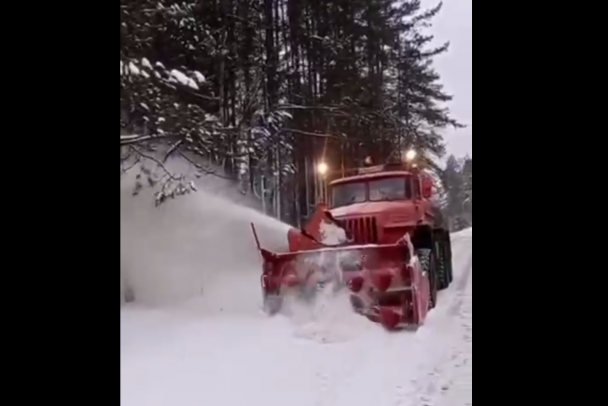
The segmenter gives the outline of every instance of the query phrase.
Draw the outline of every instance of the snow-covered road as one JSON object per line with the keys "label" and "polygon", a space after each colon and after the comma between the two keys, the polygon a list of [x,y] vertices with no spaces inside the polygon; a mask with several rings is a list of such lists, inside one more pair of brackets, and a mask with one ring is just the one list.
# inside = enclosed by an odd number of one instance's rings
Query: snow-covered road
{"label": "snow-covered road", "polygon": [[205,298],[177,306],[165,306],[154,309],[129,306],[121,309],[121,406],[128,406],[342,406],[365,405],[390,406],[463,406],[472,405],[472,228],[453,235],[454,282],[448,290],[440,293],[440,304],[430,315],[426,325],[416,333],[387,333],[379,327],[353,314],[345,303],[337,301],[323,311],[313,315],[307,312],[290,319],[283,317],[268,318],[249,304],[258,302],[259,288],[256,272],[225,272],[222,290],[205,292]]}

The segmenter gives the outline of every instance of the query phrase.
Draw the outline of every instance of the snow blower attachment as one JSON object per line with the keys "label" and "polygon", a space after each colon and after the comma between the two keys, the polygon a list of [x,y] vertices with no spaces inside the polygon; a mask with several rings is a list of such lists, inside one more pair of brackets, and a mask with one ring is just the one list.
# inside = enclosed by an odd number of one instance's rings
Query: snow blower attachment
{"label": "snow blower attachment", "polygon": [[293,297],[304,300],[314,298],[319,289],[331,284],[334,288],[348,290],[353,310],[390,330],[415,329],[424,323],[428,312],[437,303],[437,290],[447,288],[451,281],[451,253],[449,232],[438,224],[429,199],[432,185],[421,171],[402,167],[393,168],[363,168],[354,176],[344,177],[329,182],[330,209],[321,203],[306,227],[300,230],[293,228],[288,231],[289,252],[272,252],[261,247],[254,224],[251,225],[255,240],[263,261],[261,284],[265,311],[271,315],[279,313],[286,297]]}
{"label": "snow blower attachment", "polygon": [[330,283],[350,290],[350,299],[353,310],[361,314],[391,330],[411,326],[416,327],[422,324],[430,307],[429,280],[412,250],[412,246],[406,236],[395,244],[364,246],[324,247],[318,250],[298,251],[286,253],[276,253],[260,248],[264,263],[261,279],[265,310],[272,315],[280,310],[284,298],[289,295],[302,298],[311,298],[320,287]]}

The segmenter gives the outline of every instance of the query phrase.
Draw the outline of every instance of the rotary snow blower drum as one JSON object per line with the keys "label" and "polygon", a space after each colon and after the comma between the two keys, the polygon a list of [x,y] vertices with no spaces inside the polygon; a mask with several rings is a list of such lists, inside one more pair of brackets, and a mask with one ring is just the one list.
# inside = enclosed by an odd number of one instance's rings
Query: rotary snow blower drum
{"label": "rotary snow blower drum", "polygon": [[[429,308],[432,307],[428,275],[423,270],[406,236],[394,244],[367,246],[324,247],[319,249],[284,253],[271,252],[257,245],[263,259],[263,271],[261,277],[261,283],[265,311],[272,315],[279,312],[286,297],[309,298],[321,286],[331,283],[350,291],[350,300],[353,310],[373,321],[381,323],[388,330],[407,328],[416,328],[424,322]],[[252,223],[252,228],[257,243],[258,239],[255,228]]]}

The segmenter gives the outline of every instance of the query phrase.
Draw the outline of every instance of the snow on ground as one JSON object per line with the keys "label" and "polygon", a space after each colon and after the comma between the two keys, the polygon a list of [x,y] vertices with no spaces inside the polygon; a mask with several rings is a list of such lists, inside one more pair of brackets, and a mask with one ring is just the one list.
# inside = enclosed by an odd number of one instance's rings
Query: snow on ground
{"label": "snow on ground", "polygon": [[462,238],[472,238],[472,227],[471,227],[464,229],[452,234],[452,236],[459,239]]}
{"label": "snow on ground", "polygon": [[471,404],[472,330],[472,230],[453,235],[453,248],[455,280],[451,288],[440,294],[440,304],[429,316],[427,324],[416,333],[390,333],[354,314],[342,298],[326,298],[313,309],[302,309],[293,317],[267,317],[260,312],[259,261],[249,227],[249,220],[259,224],[261,237],[272,247],[284,243],[286,226],[223,199],[203,188],[201,192],[175,201],[155,212],[121,198],[121,274],[135,289],[135,295],[146,306],[130,304],[121,309],[121,406],[244,406],[256,404],[267,406],[348,406],[370,404],[381,406],[463,406]]}

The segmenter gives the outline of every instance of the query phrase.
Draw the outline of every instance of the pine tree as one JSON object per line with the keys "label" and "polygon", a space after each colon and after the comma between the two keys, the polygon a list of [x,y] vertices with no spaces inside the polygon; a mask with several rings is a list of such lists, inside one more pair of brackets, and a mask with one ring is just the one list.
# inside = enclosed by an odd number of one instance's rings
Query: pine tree
{"label": "pine tree", "polygon": [[443,206],[444,212],[448,218],[450,223],[450,228],[455,231],[467,227],[472,226],[472,159],[468,157],[462,160],[457,159],[454,155],[449,155],[446,166],[442,174],[442,179],[446,195],[445,203]]}
{"label": "pine tree", "polygon": [[[121,169],[153,156],[155,167],[162,165],[169,155],[180,155],[194,163],[204,173],[219,173],[235,181],[242,191],[259,197],[266,212],[294,223],[311,211],[319,189],[314,168],[319,159],[326,159],[334,169],[358,166],[368,155],[380,162],[408,147],[416,147],[432,166],[434,157],[444,155],[444,143],[438,131],[448,126],[459,126],[442,106],[452,98],[444,92],[432,64],[434,57],[447,50],[447,44],[438,48],[430,47],[431,37],[424,33],[442,5],[423,11],[419,0],[338,0],[331,2],[316,0],[210,0],[203,2],[192,0],[121,0]],[[150,183],[173,185],[160,194],[161,198],[190,190],[185,179],[160,168],[160,177]]]}

